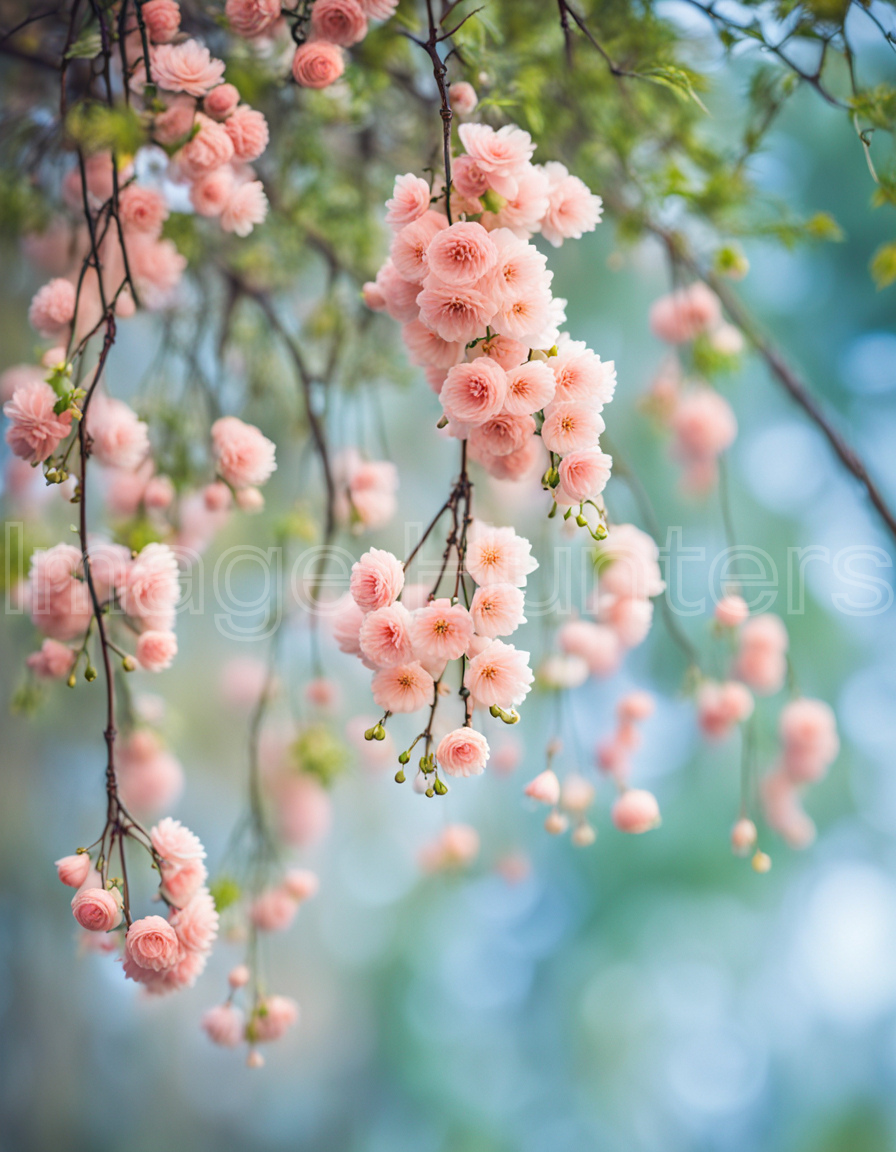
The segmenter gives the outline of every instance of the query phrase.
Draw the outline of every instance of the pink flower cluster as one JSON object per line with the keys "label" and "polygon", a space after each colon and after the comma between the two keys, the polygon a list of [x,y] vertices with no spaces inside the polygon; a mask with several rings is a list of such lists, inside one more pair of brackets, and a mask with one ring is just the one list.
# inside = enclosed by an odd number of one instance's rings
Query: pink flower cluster
{"label": "pink flower cluster", "polygon": [[553,299],[546,260],[528,240],[539,231],[555,245],[594,229],[600,217],[600,200],[559,164],[533,165],[530,135],[511,124],[496,131],[484,124],[463,124],[458,131],[466,152],[454,160],[449,215],[445,190],[409,173],[397,178],[386,218],[394,230],[390,258],[363,292],[370,308],[386,312],[403,324],[403,337],[413,362],[425,368],[430,386],[439,394],[449,434],[468,441],[471,456],[497,478],[519,479],[545,463],[538,436],[551,455],[550,484],[557,503],[566,508],[598,498],[609,477],[611,461],[598,447],[604,424],[600,412],[613,396],[616,371],[584,346],[559,336],[564,302]]}
{"label": "pink flower cluster", "polygon": [[317,876],[308,870],[290,869],[278,885],[266,889],[253,900],[250,910],[250,917],[254,925],[262,931],[271,932],[284,931],[290,926],[300,905],[317,894],[319,883]]}
{"label": "pink flower cluster", "polygon": [[220,480],[206,487],[204,491],[205,506],[211,512],[224,512],[229,508],[233,492],[239,507],[247,511],[256,511],[263,507],[264,500],[259,488],[264,485],[276,469],[276,446],[255,427],[232,415],[216,420],[211,428],[212,449],[216,470]]}
{"label": "pink flower cluster", "polygon": [[654,385],[648,403],[656,413],[663,425],[671,429],[674,439],[674,454],[684,467],[682,485],[687,492],[700,495],[711,489],[718,481],[718,459],[736,440],[738,428],[736,416],[730,404],[717,390],[704,384],[683,388],[675,375],[661,377]]}
{"label": "pink flower cluster", "polygon": [[334,457],[333,466],[334,480],[337,487],[337,515],[341,523],[350,526],[354,532],[379,529],[387,525],[394,516],[397,508],[398,472],[396,466],[390,461],[365,461],[355,448],[345,448]]}
{"label": "pink flower cluster", "polygon": [[243,1011],[233,1003],[234,996],[250,982],[251,974],[246,965],[239,965],[231,971],[229,978],[231,992],[225,1002],[210,1009],[202,1016],[201,1026],[213,1044],[224,1047],[235,1048],[245,1041],[250,1045],[247,1061],[248,1066],[254,1068],[264,1067],[264,1058],[255,1046],[260,1043],[274,1042],[280,1039],[299,1021],[299,1007],[293,999],[279,995],[257,996],[247,1019]]}
{"label": "pink flower cluster", "polygon": [[[587,813],[594,801],[596,793],[594,785],[584,777],[575,773],[567,775],[561,784],[554,770],[548,767],[525,786],[524,791],[525,796],[551,808],[544,822],[545,831],[553,835],[562,835],[572,826],[571,839],[576,847],[586,847],[593,843],[597,834],[587,819]],[[549,761],[562,750],[558,741],[554,741],[549,748]]]}
{"label": "pink flower cluster", "polygon": [[292,63],[292,73],[297,85],[314,89],[322,89],[331,85],[342,76],[345,68],[344,50],[362,41],[368,33],[370,20],[383,21],[393,16],[399,0],[315,0],[309,16],[283,7],[279,0],[227,0],[225,11],[230,27],[238,34],[252,41],[269,40],[279,35],[290,21],[294,22],[293,36],[298,44]]}
{"label": "pink flower cluster", "polygon": [[599,587],[589,603],[593,619],[574,619],[566,621],[557,631],[557,642],[560,652],[549,656],[538,670],[545,687],[561,690],[577,687],[590,677],[607,678],[618,670],[625,652],[643,642],[649,631],[653,617],[652,598],[662,593],[665,587],[660,568],[658,547],[650,536],[631,524],[618,524],[610,528],[605,539],[598,546]]}
{"label": "pink flower cluster", "polygon": [[[219,220],[222,230],[244,237],[265,219],[268,208],[267,197],[251,166],[266,150],[270,133],[264,114],[241,102],[239,90],[224,81],[224,62],[211,56],[207,48],[194,38],[175,42],[167,27],[150,51],[150,76],[162,93],[163,110],[154,112],[152,138],[171,154],[170,177],[188,186],[189,198],[198,215]],[[135,79],[137,88],[147,79],[142,64]],[[156,211],[168,213],[163,201]],[[147,198],[151,190],[142,188],[141,195]]]}
{"label": "pink flower cluster", "polygon": [[[152,994],[162,994],[193,985],[205,966],[218,930],[218,915],[211,895],[205,885],[204,849],[196,836],[177,821],[167,817],[151,830],[151,844],[162,871],[161,895],[169,904],[168,918],[152,915],[131,922],[124,933],[123,966],[126,977],[140,983]],[[121,928],[123,918],[123,900],[121,890],[110,882],[104,884],[99,872],[92,867],[89,853],[80,851],[55,863],[61,883],[78,888],[72,900],[73,917],[87,932],[106,933]]]}
{"label": "pink flower cluster", "polygon": [[[178,649],[174,632],[175,608],[180,594],[176,556],[166,544],[150,543],[136,556],[122,545],[100,543],[90,546],[88,553],[92,578],[101,605],[111,604],[121,609],[138,635],[135,648],[136,662],[147,671],[160,671],[170,666]],[[68,641],[84,636],[93,615],[93,608],[80,551],[72,545],[59,544],[49,549],[37,551],[32,556],[28,595],[32,621],[38,629],[53,641]],[[29,657],[29,665],[38,675],[57,678],[74,669],[75,652],[58,643],[48,647],[46,641],[40,651]]]}
{"label": "pink flower cluster", "polygon": [[617,727],[611,737],[598,743],[595,750],[596,761],[599,768],[611,777],[622,790],[627,786],[631,770],[631,755],[640,747],[642,738],[639,726],[653,715],[656,703],[650,693],[642,691],[635,691],[625,695],[618,701],[616,709]]}
{"label": "pink flower cluster", "polygon": [[749,688],[734,679],[720,683],[712,680],[704,680],[698,688],[696,698],[698,722],[702,733],[711,740],[723,740],[728,736],[735,726],[749,719],[754,710],[754,700]]}
{"label": "pink flower cluster", "polygon": [[[449,598],[430,598],[410,609],[400,600],[405,586],[404,568],[393,554],[372,548],[353,566],[349,592],[333,631],[341,650],[357,655],[373,671],[373,699],[387,713],[410,713],[433,704],[437,685],[450,661],[464,660],[463,682],[470,695],[471,707],[509,709],[523,701],[533,680],[526,653],[496,637],[511,634],[523,620],[523,586],[538,563],[532,558],[530,544],[508,528],[495,528],[475,521],[469,529],[464,571],[478,584],[469,609]],[[482,772],[490,751],[484,737],[467,726],[446,735],[435,754],[447,774],[468,776]]]}
{"label": "pink flower cluster", "polygon": [[778,727],[781,751],[777,765],[761,782],[760,788],[763,810],[767,823],[794,848],[804,848],[816,837],[814,824],[802,806],[801,795],[806,786],[822,779],[840,751],[834,711],[824,701],[802,697],[791,701],[782,709]]}

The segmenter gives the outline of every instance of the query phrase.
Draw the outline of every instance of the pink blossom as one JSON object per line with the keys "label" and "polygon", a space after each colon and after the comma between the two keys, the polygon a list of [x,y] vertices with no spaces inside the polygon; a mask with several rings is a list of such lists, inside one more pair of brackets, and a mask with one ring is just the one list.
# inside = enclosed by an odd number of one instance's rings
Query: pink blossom
{"label": "pink blossom", "polygon": [[251,906],[250,913],[252,921],[259,930],[270,932],[283,931],[290,926],[296,914],[297,906],[290,893],[280,886],[267,890],[256,897]]}
{"label": "pink blossom", "polygon": [[653,794],[645,790],[635,789],[627,789],[618,798],[613,805],[611,814],[613,822],[617,829],[623,832],[637,834],[644,833],[657,827],[661,822],[659,806]]}
{"label": "pink blossom", "polygon": [[86,416],[86,427],[92,442],[91,451],[98,461],[106,466],[131,471],[136,470],[149,453],[150,449],[147,426],[125,402],[98,393],[91,401]]}
{"label": "pink blossom", "polygon": [[233,989],[244,987],[248,984],[251,978],[251,973],[249,967],[243,963],[234,967],[228,975],[228,984]]}
{"label": "pink blossom", "polygon": [[351,594],[347,593],[334,603],[334,610],[332,614],[332,634],[341,652],[352,655],[361,655],[360,642],[360,629],[363,622],[365,613],[357,604]]}
{"label": "pink blossom", "polygon": [[159,972],[173,967],[179,959],[180,947],[174,927],[160,916],[153,915],[134,921],[128,930],[125,943],[127,957],[140,967]]}
{"label": "pink blossom", "polygon": [[213,58],[206,47],[195,40],[190,39],[176,45],[164,44],[157,47],[151,52],[151,68],[153,80],[159,87],[172,92],[185,92],[194,97],[201,97],[222,80],[225,67],[223,61]]}
{"label": "pink blossom", "polygon": [[120,197],[120,215],[122,223],[125,227],[157,236],[169,214],[165,198],[156,190],[133,184],[122,190]]}
{"label": "pink blossom", "polygon": [[154,542],[145,546],[133,561],[120,581],[117,590],[120,603],[126,614],[141,621],[145,629],[163,631],[172,631],[179,589],[177,559],[168,545]]}
{"label": "pink blossom", "polygon": [[428,274],[427,252],[431,242],[438,232],[447,229],[448,223],[445,216],[433,210],[427,210],[411,223],[403,227],[393,238],[390,250],[391,259],[396,269],[404,280],[421,284]]}
{"label": "pink blossom", "polygon": [[143,497],[145,508],[155,510],[165,510],[171,506],[175,498],[176,493],[173,483],[169,477],[161,475],[151,477],[147,484]]}
{"label": "pink blossom", "polygon": [[452,604],[448,598],[434,600],[414,613],[410,625],[410,635],[415,655],[428,664],[432,664],[457,659],[466,652],[473,634],[473,622],[467,609],[461,604]]}
{"label": "pink blossom", "polygon": [[26,661],[27,665],[37,676],[47,679],[61,679],[69,674],[75,662],[75,652],[67,646],[53,639],[44,639],[40,650],[29,655]]}
{"label": "pink blossom", "polygon": [[236,161],[247,163],[252,162],[262,155],[269,141],[269,131],[267,121],[262,113],[246,105],[239,105],[225,121],[224,127],[233,144],[233,156]]}
{"label": "pink blossom", "polygon": [[494,335],[479,342],[471,351],[471,356],[475,358],[486,356],[493,360],[508,372],[513,369],[525,366],[529,352],[528,345],[511,339],[504,336]]}
{"label": "pink blossom", "polygon": [[549,182],[541,170],[528,164],[521,172],[518,178],[517,192],[514,196],[507,198],[496,213],[484,212],[481,219],[483,226],[489,229],[500,228],[508,229],[516,236],[524,240],[538,230],[542,220],[549,207]]}
{"label": "pink blossom", "polygon": [[206,114],[216,120],[222,121],[227,119],[238,107],[240,99],[240,93],[234,85],[229,83],[223,83],[212,89],[204,99],[203,107]]}
{"label": "pink blossom", "polygon": [[332,679],[325,677],[316,677],[306,684],[304,693],[306,701],[316,707],[325,710],[332,710],[339,706],[342,698],[338,684]]}
{"label": "pink blossom", "polygon": [[711,739],[724,739],[730,732],[734,725],[747,719],[752,714],[754,706],[753,698],[748,688],[736,681],[721,683],[705,680],[700,686],[697,693],[697,704],[698,722],[704,735]]}
{"label": "pink blossom", "polygon": [[579,657],[585,661],[591,674],[598,677],[604,677],[610,675],[617,670],[621,657],[620,639],[610,627],[584,620],[572,620],[564,623],[558,631],[557,640],[562,651]]}
{"label": "pink blossom", "polygon": [[201,888],[186,905],[171,915],[170,921],[182,949],[194,952],[207,952],[218,935],[219,917],[213,898],[207,888]]}
{"label": "pink blossom", "polygon": [[404,585],[404,570],[399,560],[392,554],[383,550],[372,548],[362,555],[360,559],[353,565],[350,580],[350,591],[355,602],[365,613],[392,604],[399,596]]}
{"label": "pink blossom", "polygon": [[518,587],[525,587],[528,575],[538,567],[538,562],[531,556],[531,544],[508,527],[492,527],[476,521],[470,528],[465,559],[465,569],[479,585],[484,586],[499,583],[508,583]]}
{"label": "pink blossom", "polygon": [[591,782],[579,775],[574,774],[566,777],[562,783],[560,800],[561,806],[569,812],[579,814],[585,812],[593,803],[595,796],[595,789]]}
{"label": "pink blossom", "polygon": [[520,589],[509,583],[494,583],[477,589],[471,602],[470,613],[475,629],[478,635],[491,639],[512,634],[519,625],[526,622],[524,615],[524,595]]}
{"label": "pink blossom", "polygon": [[440,393],[440,400],[447,417],[462,424],[475,425],[483,424],[501,411],[506,397],[507,377],[503,369],[494,361],[488,358],[481,357],[471,363],[458,364],[450,369]]}
{"label": "pink blossom", "polygon": [[136,657],[141,668],[153,672],[160,672],[170,667],[177,653],[177,639],[173,632],[149,630],[144,632],[138,637],[136,647]]}
{"label": "pink blossom", "polygon": [[797,783],[813,782],[821,779],[839,752],[839,743],[834,712],[824,701],[808,698],[799,698],[788,703],[782,711],[779,720],[779,731],[783,749],[782,768],[789,779]]}
{"label": "pink blossom", "polygon": [[737,420],[730,405],[716,390],[700,387],[685,393],[679,400],[672,418],[672,424],[676,437],[678,450],[683,458],[701,460],[719,455],[733,443],[737,434]]}
{"label": "pink blossom", "polygon": [[740,646],[734,669],[736,675],[759,695],[770,695],[780,690],[786,676],[787,667],[786,656],[788,641],[786,629],[781,619],[773,614],[762,614],[750,618],[743,624],[740,635]]}
{"label": "pink blossom", "polygon": [[302,847],[313,845],[324,839],[329,832],[332,821],[332,802],[326,789],[315,780],[307,776],[299,776],[279,785],[277,790],[278,814],[281,835],[287,843]]}
{"label": "pink blossom", "polygon": [[360,0],[361,7],[365,13],[370,19],[381,20],[385,20],[393,15],[398,5],[398,0]]}
{"label": "pink blossom", "polygon": [[72,322],[75,313],[76,293],[74,285],[66,279],[57,278],[50,281],[39,290],[32,299],[29,309],[29,324],[43,336],[54,337],[62,335]]}
{"label": "pink blossom", "polygon": [[432,192],[429,185],[426,181],[412,173],[396,176],[392,198],[386,201],[387,214],[385,219],[394,229],[400,229],[418,219],[429,210]]}
{"label": "pink blossom", "polygon": [[374,676],[372,682],[373,701],[385,711],[396,713],[411,713],[433,703],[435,688],[433,678],[418,661],[378,671]]}
{"label": "pink blossom", "polygon": [[159,891],[172,906],[180,908],[187,904],[206,882],[208,873],[202,860],[195,859],[180,863],[163,862],[161,866],[162,883]]}
{"label": "pink blossom", "polygon": [[366,17],[358,0],[316,0],[311,12],[311,26],[314,37],[335,44],[347,47],[359,42],[366,36],[368,30]]}
{"label": "pink blossom", "polygon": [[528,663],[529,653],[496,639],[490,641],[483,650],[469,661],[464,678],[464,684],[470,691],[478,704],[488,707],[495,705],[503,708],[521,703],[529,691],[534,678]]}
{"label": "pink blossom", "polygon": [[211,429],[212,446],[217,470],[222,479],[235,488],[260,485],[266,482],[276,468],[274,443],[265,437],[255,426],[245,423],[237,417],[229,416],[220,418],[213,423]]}
{"label": "pink blossom", "polygon": [[532,346],[539,346],[538,335],[551,323],[551,295],[548,287],[518,288],[503,298],[495,314],[491,317],[490,324],[493,330],[499,334],[528,343]]}
{"label": "pink blossom", "polygon": [[202,493],[204,505],[209,512],[215,513],[226,512],[232,505],[232,494],[230,489],[223,481],[215,481],[204,488]]}
{"label": "pink blossom", "polygon": [[298,1006],[293,999],[281,996],[268,996],[260,1004],[252,1018],[249,1027],[252,1039],[264,1042],[275,1041],[281,1038],[298,1020]]}
{"label": "pink blossom", "polygon": [[602,208],[601,198],[593,194],[579,178],[570,175],[562,164],[551,162],[544,165],[544,172],[549,181],[548,206],[541,224],[541,233],[555,247],[559,247],[565,239],[578,239],[586,232],[592,232],[601,218]]}
{"label": "pink blossom", "polygon": [[740,595],[729,594],[718,601],[715,608],[715,619],[722,626],[728,628],[736,628],[749,617],[749,607]]}
{"label": "pink blossom", "polygon": [[478,102],[478,96],[472,85],[465,81],[455,81],[449,87],[449,97],[453,111],[462,116],[468,116],[473,112]]}
{"label": "pink blossom", "polygon": [[473,286],[492,270],[498,260],[498,251],[488,233],[480,224],[473,222],[458,222],[450,225],[433,236],[426,253],[426,261],[429,272],[446,285],[454,287]]}
{"label": "pink blossom", "polygon": [[205,858],[205,851],[198,837],[179,821],[167,816],[160,821],[151,829],[150,836],[153,847],[162,859],[173,864],[184,864]]}
{"label": "pink blossom", "polygon": [[419,856],[420,864],[423,869],[430,872],[462,869],[473,863],[480,851],[480,838],[478,833],[472,826],[464,824],[451,824],[443,828],[435,841],[421,849]]}
{"label": "pink blossom", "polygon": [[563,455],[576,450],[594,448],[597,444],[598,438],[605,429],[605,423],[597,410],[586,402],[565,402],[561,401],[551,405],[542,428],[542,439],[548,450]]}
{"label": "pink blossom", "polygon": [[520,452],[534,437],[536,429],[534,418],[528,415],[516,416],[503,412],[468,431],[470,447],[476,459],[485,460],[497,457],[502,458]]}
{"label": "pink blossom", "polygon": [[747,856],[756,845],[757,837],[757,828],[753,821],[747,818],[741,818],[732,827],[730,836],[732,851],[736,856]]}
{"label": "pink blossom", "polygon": [[292,63],[292,73],[297,85],[314,89],[322,89],[334,83],[344,73],[345,63],[343,53],[339,47],[325,40],[307,41],[297,49]]}
{"label": "pink blossom", "polygon": [[180,281],[186,266],[186,258],[178,252],[171,240],[158,241],[145,234],[137,233],[129,237],[127,250],[133,277],[145,305],[151,308],[160,307],[169,299],[171,293]]}
{"label": "pink blossom", "polygon": [[804,849],[814,840],[816,832],[815,825],[802,806],[797,788],[785,773],[779,770],[766,776],[760,783],[760,795],[764,817],[769,826],[780,835],[794,849]]}
{"label": "pink blossom", "polygon": [[518,482],[530,476],[536,471],[541,473],[544,467],[543,452],[539,437],[533,435],[518,449],[504,455],[494,455],[484,452],[477,452],[471,441],[471,455],[496,479]]}
{"label": "pink blossom", "polygon": [[412,362],[421,366],[430,366],[441,369],[448,369],[463,359],[465,342],[445,340],[418,320],[403,325],[402,337],[408,349]]}
{"label": "pink blossom", "polygon": [[489,745],[484,735],[469,727],[463,727],[446,734],[439,743],[436,750],[436,758],[440,766],[448,775],[467,777],[482,774],[489,757]]}
{"label": "pink blossom", "polygon": [[177,165],[187,178],[194,180],[227,164],[234,158],[234,148],[233,141],[227,127],[201,113],[197,113],[195,122],[200,128],[176,154]]}
{"label": "pink blossom", "polygon": [[625,694],[617,703],[617,714],[621,724],[641,722],[652,716],[655,710],[655,700],[649,692],[643,691],[636,691]]}
{"label": "pink blossom", "polygon": [[390,259],[378,271],[374,288],[382,295],[382,307],[386,309],[391,317],[401,323],[405,323],[415,320],[419,311],[416,300],[420,290],[419,284],[403,279]]}
{"label": "pink blossom", "polygon": [[6,440],[15,455],[31,463],[39,463],[53,455],[61,443],[68,435],[71,429],[71,413],[67,411],[60,416],[55,415],[54,408],[58,398],[50,385],[42,380],[33,380],[19,385],[15,390],[11,399],[4,404],[3,413],[11,423],[6,432]]}
{"label": "pink blossom", "polygon": [[560,801],[560,785],[557,776],[550,768],[539,774],[524,787],[524,794],[540,803],[553,807]]}
{"label": "pink blossom", "polygon": [[656,596],[666,589],[658,562],[659,548],[651,537],[633,525],[621,524],[610,527],[607,537],[600,545],[600,591],[620,596],[644,598]]}
{"label": "pink blossom", "polygon": [[411,615],[400,601],[369,612],[365,617],[359,631],[359,641],[361,652],[374,667],[383,668],[409,663],[415,658],[410,635]]}
{"label": "pink blossom", "polygon": [[506,125],[496,131],[486,124],[462,124],[459,129],[460,139],[466,151],[487,175],[490,187],[509,200],[516,196],[518,189],[518,182],[534,151],[534,146],[528,133],[513,125]]}
{"label": "pink blossom", "polygon": [[284,877],[284,888],[295,902],[302,903],[316,896],[319,889],[319,879],[315,873],[307,869],[292,868],[287,871]]}
{"label": "pink blossom", "polygon": [[179,6],[176,0],[146,0],[141,6],[141,13],[150,43],[158,44],[167,42],[174,38],[180,27],[181,16]]}
{"label": "pink blossom", "polygon": [[664,341],[677,344],[693,340],[701,333],[717,325],[721,318],[721,310],[718,298],[706,285],[699,281],[655,301],[650,310],[649,321],[652,332]]}
{"label": "pink blossom", "polygon": [[213,1043],[221,1047],[236,1048],[241,1042],[244,1035],[245,1023],[243,1013],[228,1002],[214,1007],[206,1011],[201,1018],[201,1026]]}
{"label": "pink blossom", "polygon": [[227,201],[221,214],[221,227],[226,232],[231,232],[241,237],[249,235],[255,226],[264,222],[268,211],[268,201],[260,181],[254,180],[237,184]]}
{"label": "pink blossom", "polygon": [[98,595],[101,600],[107,599],[125,578],[131,563],[132,556],[130,551],[126,546],[105,542],[91,543],[88,551],[91,574]]}
{"label": "pink blossom", "polygon": [[475,202],[489,190],[488,174],[472,156],[462,155],[454,159],[452,166],[452,183],[457,192],[467,200]]}
{"label": "pink blossom", "polygon": [[163,748],[158,738],[147,729],[137,729],[118,743],[117,766],[120,794],[123,802],[128,808],[141,812],[154,812],[168,808],[182,792],[184,784],[183,770],[178,760]]}
{"label": "pink blossom", "polygon": [[190,97],[176,97],[170,100],[166,108],[155,116],[152,126],[153,138],[162,145],[171,146],[183,141],[191,132],[196,112],[195,102]]}
{"label": "pink blossom", "polygon": [[71,905],[74,917],[83,929],[93,932],[107,932],[117,927],[121,921],[122,915],[120,900],[115,898],[117,894],[100,888],[81,888],[72,899]]}
{"label": "pink blossom", "polygon": [[551,402],[555,391],[555,379],[549,366],[543,361],[534,360],[523,364],[507,372],[507,390],[504,407],[507,413],[520,416],[534,413],[543,409]]}
{"label": "pink blossom", "polygon": [[612,465],[612,457],[604,453],[598,448],[589,448],[569,452],[559,464],[560,487],[556,495],[559,503],[576,504],[596,497],[603,491],[610,477]]}
{"label": "pink blossom", "polygon": [[281,17],[281,0],[227,0],[225,8],[226,17],[234,31],[247,38],[253,38],[268,32]]}
{"label": "pink blossom", "polygon": [[554,374],[556,382],[555,401],[586,401],[599,409],[611,401],[615,390],[616,376],[614,362],[602,363],[599,357],[591,350],[570,341],[556,356],[549,359],[548,364]]}
{"label": "pink blossom", "polygon": [[89,854],[84,851],[76,854],[64,857],[55,862],[59,880],[65,885],[74,888],[80,888],[86,881],[91,868],[91,860]]}
{"label": "pink blossom", "polygon": [[654,609],[650,600],[639,597],[629,597],[607,594],[599,597],[598,603],[600,620],[614,630],[622,644],[629,649],[642,643],[648,635],[652,622]]}

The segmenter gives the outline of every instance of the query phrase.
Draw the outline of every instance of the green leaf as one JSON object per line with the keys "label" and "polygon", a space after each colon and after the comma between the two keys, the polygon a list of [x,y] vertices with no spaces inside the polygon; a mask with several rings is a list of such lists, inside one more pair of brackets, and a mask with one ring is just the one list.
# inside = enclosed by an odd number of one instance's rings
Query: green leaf
{"label": "green leaf", "polygon": [[683,98],[692,99],[705,113],[710,114],[697,93],[695,85],[699,82],[697,76],[682,68],[671,65],[663,65],[641,73],[643,77],[651,82],[667,87]]}
{"label": "green leaf", "polygon": [[102,48],[102,40],[98,30],[84,31],[71,45],[65,54],[65,59],[92,59],[99,55]]}

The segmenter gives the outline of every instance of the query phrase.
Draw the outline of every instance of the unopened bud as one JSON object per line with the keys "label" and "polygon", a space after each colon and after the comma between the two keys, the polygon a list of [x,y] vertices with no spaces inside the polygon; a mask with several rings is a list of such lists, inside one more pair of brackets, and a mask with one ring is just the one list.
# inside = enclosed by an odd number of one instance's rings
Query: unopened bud
{"label": "unopened bud", "polygon": [[405,774],[402,768],[398,770],[394,777],[395,782],[400,784],[405,782],[406,778]]}
{"label": "unopened bud", "polygon": [[399,755],[398,760],[400,764],[405,765],[409,763],[410,758],[410,754],[408,751],[404,751]]}
{"label": "unopened bud", "polygon": [[97,678],[97,671],[93,666],[88,664],[84,672],[84,677],[86,681],[91,682],[95,681]]}
{"label": "unopened bud", "polygon": [[373,728],[373,738],[378,741],[383,741],[386,737],[386,731],[384,727],[380,722]]}
{"label": "unopened bud", "polygon": [[137,662],[132,656],[128,655],[122,659],[122,667],[125,672],[134,672],[137,668]]}
{"label": "unopened bud", "polygon": [[448,790],[447,786],[443,782],[437,778],[434,784],[434,789],[437,794],[441,796],[447,794]]}
{"label": "unopened bud", "polygon": [[763,851],[757,851],[752,858],[751,864],[754,871],[760,874],[764,874],[770,871],[772,864],[770,856]]}
{"label": "unopened bud", "polygon": [[364,739],[368,741],[375,739],[375,728],[370,728],[364,731]]}
{"label": "unopened bud", "polygon": [[67,680],[67,684],[69,688],[75,688],[76,684],[76,676],[73,671],[69,676]]}

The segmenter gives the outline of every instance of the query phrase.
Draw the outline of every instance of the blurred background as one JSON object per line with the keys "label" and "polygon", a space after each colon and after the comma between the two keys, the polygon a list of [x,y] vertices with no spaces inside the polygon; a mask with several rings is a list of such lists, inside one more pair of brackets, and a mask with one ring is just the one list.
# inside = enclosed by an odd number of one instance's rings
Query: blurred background
{"label": "blurred background", "polygon": [[[334,787],[334,824],[327,842],[294,858],[320,873],[321,893],[265,951],[271,988],[301,1002],[301,1027],[269,1051],[264,1072],[246,1070],[242,1054],[213,1048],[197,1026],[202,1011],[225,997],[227,971],[243,954],[224,940],[195,989],[156,1003],[144,999],[108,956],[78,954],[68,902],[51,862],[97,835],[102,803],[101,703],[97,690],[54,688],[37,718],[5,716],[0,751],[0,1150],[302,1149],[317,1152],[609,1152],[762,1149],[766,1152],[879,1152],[896,1147],[896,629],[893,612],[846,615],[832,597],[850,589],[831,564],[809,564],[805,613],[788,616],[785,591],[771,608],[786,618],[799,689],[835,705],[844,746],[835,767],[806,802],[820,829],[816,845],[798,854],[763,832],[773,871],[759,877],[727,847],[738,800],[739,742],[706,747],[680,689],[685,664],[658,616],[649,642],[629,655],[620,677],[575,690],[560,710],[548,694],[530,696],[519,731],[524,758],[514,774],[458,782],[443,800],[426,800],[355,758]],[[896,498],[896,341],[892,291],[876,293],[866,267],[887,226],[869,207],[870,182],[855,135],[824,103],[806,93],[793,101],[754,169],[763,189],[803,213],[832,212],[845,241],[791,252],[753,242],[743,294],[857,445],[891,499]],[[706,612],[681,623],[708,663],[714,659],[708,562],[725,543],[718,497],[695,503],[680,494],[667,443],[637,407],[664,355],[646,327],[648,304],[669,287],[660,249],[618,253],[610,223],[551,257],[556,294],[569,298],[569,332],[618,365],[619,387],[607,420],[615,450],[641,476],[662,526],[681,526],[684,545],[707,548],[708,561],[687,571],[687,595],[707,598]],[[751,357],[726,387],[741,426],[729,463],[731,507],[738,542],[765,548],[784,577],[790,548],[870,545],[882,551],[856,569],[892,583],[892,547],[816,432]],[[203,836],[214,876],[245,801],[246,715],[221,703],[220,670],[235,655],[265,656],[265,643],[227,641],[210,610],[180,618],[180,657],[171,671],[145,688],[165,695],[164,730],[188,777],[176,814]],[[609,825],[610,787],[600,785],[592,848],[546,835],[521,786],[544,767],[545,742],[562,739],[561,769],[592,772],[594,741],[611,733],[615,700],[633,686],[658,694],[632,780],[657,792],[665,820],[650,836],[624,838]],[[424,523],[442,500],[456,465],[452,443],[421,451],[419,430],[437,419],[434,399],[421,378],[410,388],[382,389],[379,401],[402,476],[400,517],[370,542],[404,552],[404,521]],[[529,590],[538,597],[562,528],[541,518],[542,503],[482,480],[480,512],[531,537],[543,563]],[[0,297],[1,369],[33,354],[24,314],[38,281],[17,252],[5,251]],[[463,876],[424,876],[416,855],[446,822],[470,821],[483,835],[479,861]],[[299,707],[310,651],[302,621],[285,625],[279,715]],[[342,686],[342,720],[370,709],[366,674],[324,640],[324,670]],[[26,617],[3,618],[0,691],[11,698],[34,639]],[[124,395],[136,385],[131,365],[152,356],[153,327],[136,320],[114,352],[110,373]],[[206,604],[210,606],[215,556],[244,540],[269,548],[273,526],[266,515],[231,526],[204,560]],[[760,763],[771,763],[780,698],[759,702]],[[614,479],[606,495],[615,519],[643,523],[625,485]],[[369,410],[357,396],[332,416],[337,443]],[[539,660],[550,637],[535,614],[518,642]],[[280,503],[304,481],[298,458],[277,471]],[[743,76],[720,59],[716,89],[736,102]],[[248,598],[259,592],[250,564],[236,578]],[[707,131],[726,133],[724,103]]]}

